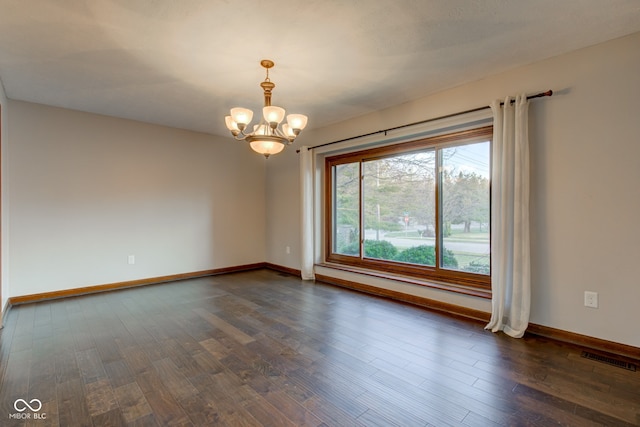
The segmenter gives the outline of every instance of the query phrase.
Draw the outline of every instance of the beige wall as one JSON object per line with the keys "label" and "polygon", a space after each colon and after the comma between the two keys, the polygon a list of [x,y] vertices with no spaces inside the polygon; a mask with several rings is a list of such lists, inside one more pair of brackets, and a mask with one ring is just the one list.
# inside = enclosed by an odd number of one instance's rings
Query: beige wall
{"label": "beige wall", "polygon": [[[522,92],[533,93],[548,89],[554,89],[554,97],[532,101],[530,111],[532,185],[531,190],[532,246],[532,322],[542,325],[640,347],[640,330],[634,326],[640,323],[640,283],[637,266],[640,253],[640,189],[640,144],[637,139],[640,134],[640,32],[630,36],[554,58],[438,93],[411,103],[303,134],[296,144],[315,145],[356,135],[489,104],[494,99]],[[290,149],[286,154],[269,160],[267,168],[267,261],[299,269],[299,191],[297,158]],[[488,301],[361,277],[361,281],[478,309],[489,311]],[[583,307],[584,290],[599,292],[600,309]],[[285,246],[291,246],[291,255],[285,255]]]}
{"label": "beige wall", "polygon": [[[9,240],[4,249],[10,254],[10,266],[5,297],[22,295],[168,275],[261,262],[265,261],[265,167],[263,158],[250,152],[246,146],[230,139],[24,102],[8,101],[9,125],[5,195],[9,212]],[[135,255],[135,264],[128,265],[128,255]]]}
{"label": "beige wall", "polygon": [[[5,94],[3,85],[0,79],[0,98],[1,116],[0,120],[1,130],[0,141],[1,139],[0,156],[1,165],[0,166],[0,186],[1,208],[2,212],[0,214],[2,220],[0,234],[0,247],[1,251],[0,260],[0,291],[1,295],[0,302],[0,314],[4,309],[9,296],[8,283],[8,273],[9,269],[8,262],[8,253],[6,249],[8,242],[8,230],[6,192],[6,182],[7,159],[5,153],[8,140],[7,99]],[[0,327],[2,324],[2,319],[0,316]]]}
{"label": "beige wall", "polygon": [[[268,243],[267,250],[267,261],[279,265],[286,266],[296,269],[300,268],[300,223],[298,155],[296,153],[297,143],[288,147],[281,153],[276,156],[271,156],[266,162],[268,173],[266,191],[266,202],[267,216],[266,239]],[[290,254],[285,250],[290,247]]]}

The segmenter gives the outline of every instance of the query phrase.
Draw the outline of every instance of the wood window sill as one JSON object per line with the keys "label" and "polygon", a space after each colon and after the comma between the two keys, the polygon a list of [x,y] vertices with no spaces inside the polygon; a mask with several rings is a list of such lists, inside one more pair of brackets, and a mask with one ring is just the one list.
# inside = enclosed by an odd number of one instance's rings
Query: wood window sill
{"label": "wood window sill", "polygon": [[467,286],[419,279],[418,278],[363,268],[326,262],[317,264],[316,266],[374,277],[399,282],[441,290],[487,299],[491,299],[491,291]]}

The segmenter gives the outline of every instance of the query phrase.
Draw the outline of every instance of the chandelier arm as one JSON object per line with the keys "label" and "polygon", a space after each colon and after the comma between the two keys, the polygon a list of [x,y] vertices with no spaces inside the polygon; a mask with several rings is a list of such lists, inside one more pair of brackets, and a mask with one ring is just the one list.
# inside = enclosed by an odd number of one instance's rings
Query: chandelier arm
{"label": "chandelier arm", "polygon": [[232,134],[235,140],[241,141],[245,140],[248,136],[252,135],[253,132],[247,133],[244,132],[244,129],[235,134],[235,135]]}

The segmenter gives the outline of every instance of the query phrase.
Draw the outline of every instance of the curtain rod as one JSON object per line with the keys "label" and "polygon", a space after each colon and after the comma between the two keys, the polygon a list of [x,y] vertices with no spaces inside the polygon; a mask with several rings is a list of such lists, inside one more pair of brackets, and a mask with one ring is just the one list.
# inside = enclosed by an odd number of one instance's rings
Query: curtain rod
{"label": "curtain rod", "polygon": [[[402,125],[355,136],[310,147],[307,148],[310,150],[334,144],[364,137],[378,134],[403,128],[410,127],[434,121],[480,111],[491,108],[490,106],[484,106],[460,112],[445,115],[420,121]],[[553,94],[553,90],[547,90],[547,91],[532,95],[527,96],[527,100],[541,97],[552,96]],[[504,101],[499,104],[504,106]],[[515,103],[515,99],[510,101]]]}

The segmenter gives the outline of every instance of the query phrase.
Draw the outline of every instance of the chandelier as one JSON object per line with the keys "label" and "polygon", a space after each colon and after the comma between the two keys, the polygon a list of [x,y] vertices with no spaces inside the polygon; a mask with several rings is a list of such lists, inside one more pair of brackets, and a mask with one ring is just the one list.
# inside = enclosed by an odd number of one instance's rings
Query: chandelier
{"label": "chandelier", "polygon": [[267,158],[282,151],[286,145],[291,144],[307,124],[307,116],[300,114],[287,114],[287,123],[280,125],[285,116],[285,109],[271,105],[271,92],[276,85],[269,80],[269,69],[275,65],[273,61],[266,59],[259,62],[266,70],[266,78],[260,85],[264,92],[264,104],[262,117],[259,123],[254,125],[251,132],[247,132],[247,128],[253,117],[253,110],[238,107],[230,109],[230,115],[225,117],[225,124],[236,140],[244,140],[249,142],[251,148],[258,153],[262,154]]}

